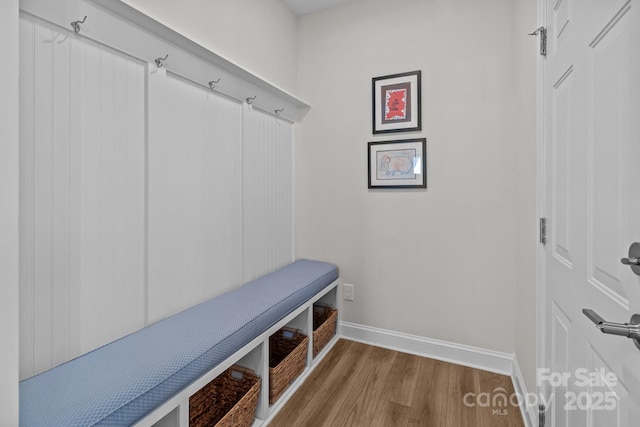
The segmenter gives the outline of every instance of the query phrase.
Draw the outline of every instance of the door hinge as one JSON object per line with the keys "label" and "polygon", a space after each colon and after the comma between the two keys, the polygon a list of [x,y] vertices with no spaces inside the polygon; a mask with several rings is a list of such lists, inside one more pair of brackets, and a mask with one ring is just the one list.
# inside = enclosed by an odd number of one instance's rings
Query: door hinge
{"label": "door hinge", "polygon": [[539,34],[540,36],[540,55],[545,56],[546,56],[547,46],[547,31],[545,27],[542,26],[538,28],[532,33],[528,34],[531,35],[535,36]]}
{"label": "door hinge", "polygon": [[544,245],[546,244],[547,230],[547,222],[546,218],[540,218],[539,223],[539,242],[543,244]]}
{"label": "door hinge", "polygon": [[546,410],[545,405],[539,405],[539,427],[545,427],[546,419]]}

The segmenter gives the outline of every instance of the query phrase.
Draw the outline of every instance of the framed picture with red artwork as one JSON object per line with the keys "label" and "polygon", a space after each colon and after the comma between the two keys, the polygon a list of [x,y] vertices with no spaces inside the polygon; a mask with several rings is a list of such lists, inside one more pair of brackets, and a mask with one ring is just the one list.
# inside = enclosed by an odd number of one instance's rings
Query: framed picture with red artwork
{"label": "framed picture with red artwork", "polygon": [[372,78],[373,134],[397,132],[421,131],[421,70]]}

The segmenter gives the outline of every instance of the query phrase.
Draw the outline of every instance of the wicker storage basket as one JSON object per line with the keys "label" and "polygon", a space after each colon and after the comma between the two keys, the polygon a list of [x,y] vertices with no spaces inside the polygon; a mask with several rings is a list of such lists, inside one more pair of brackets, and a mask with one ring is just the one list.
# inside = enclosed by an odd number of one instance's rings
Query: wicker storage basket
{"label": "wicker storage basket", "polygon": [[270,404],[274,403],[281,395],[295,378],[296,378],[303,372],[306,365],[307,350],[308,344],[308,337],[298,330],[287,328],[282,328],[270,337],[269,342],[269,400]]}
{"label": "wicker storage basket", "polygon": [[261,383],[260,379],[252,370],[236,366],[232,366],[189,398],[189,426],[194,427],[216,426],[221,427],[251,426],[254,421]]}
{"label": "wicker storage basket", "polygon": [[318,304],[314,304],[313,309],[313,357],[316,357],[319,352],[323,349],[336,333],[337,315],[338,314],[337,310],[330,307]]}

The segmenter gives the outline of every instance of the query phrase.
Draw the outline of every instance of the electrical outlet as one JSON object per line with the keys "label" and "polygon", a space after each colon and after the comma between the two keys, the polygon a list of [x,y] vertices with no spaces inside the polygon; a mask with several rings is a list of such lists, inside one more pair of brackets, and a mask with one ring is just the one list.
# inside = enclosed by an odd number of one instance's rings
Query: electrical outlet
{"label": "electrical outlet", "polygon": [[344,300],[350,301],[354,301],[354,285],[352,284],[344,284],[343,287],[343,296]]}

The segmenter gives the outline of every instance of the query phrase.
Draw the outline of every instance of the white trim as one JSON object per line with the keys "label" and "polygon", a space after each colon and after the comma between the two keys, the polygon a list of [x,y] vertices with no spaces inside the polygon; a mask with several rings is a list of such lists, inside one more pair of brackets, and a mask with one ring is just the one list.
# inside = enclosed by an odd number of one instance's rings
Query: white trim
{"label": "white trim", "polygon": [[[513,383],[515,393],[520,396],[524,397],[528,396],[528,393],[526,385],[516,357],[514,357],[513,362],[511,378]],[[527,407],[526,403],[527,399],[520,399],[520,409],[523,420],[526,427],[536,427],[537,408],[533,407]]]}
{"label": "white trim", "polygon": [[342,337],[348,339],[398,351],[439,360],[509,376],[512,375],[514,355],[510,354],[444,341],[397,332],[343,321],[340,325],[340,332]]}
{"label": "white trim", "polygon": [[2,327],[0,334],[0,345],[3,349],[0,354],[0,425],[18,425],[19,415],[19,350],[20,346],[19,331],[20,314],[19,309],[19,282],[20,268],[19,261],[20,247],[19,243],[20,217],[19,213],[20,199],[20,155],[19,134],[20,130],[19,117],[19,43],[18,0],[2,1],[0,8],[0,32],[3,42],[3,58],[5,63],[0,71],[0,154],[0,229],[0,281],[2,289],[0,293],[0,320]]}
{"label": "white trim", "polygon": [[[545,105],[544,88],[546,84],[546,57],[539,55],[537,62],[537,88],[536,93],[537,101],[537,202],[538,218],[547,217],[546,208],[545,141]],[[537,258],[536,298],[537,306],[537,347],[536,362],[538,369],[543,368],[545,364],[546,340],[546,309],[545,305],[546,295],[545,273],[546,269],[545,256],[546,246],[538,243]],[[538,26],[548,27],[546,20],[546,0],[537,0]],[[536,386],[537,396],[545,396],[545,388]]]}
{"label": "white trim", "polygon": [[[153,65],[157,55],[170,55],[165,69],[208,89],[208,83],[214,76],[222,79],[213,92],[241,101],[256,95],[253,105],[275,116],[275,109],[286,108],[279,116],[293,122],[305,115],[297,110],[309,110],[309,104],[254,73],[213,52],[148,16],[136,8],[120,0],[66,0],[68,8],[60,8],[55,2],[31,1],[20,1],[21,13],[56,26],[71,37],[83,38]],[[67,16],[62,9],[78,9],[78,15],[89,15],[90,23],[77,34],[71,30]]]}

